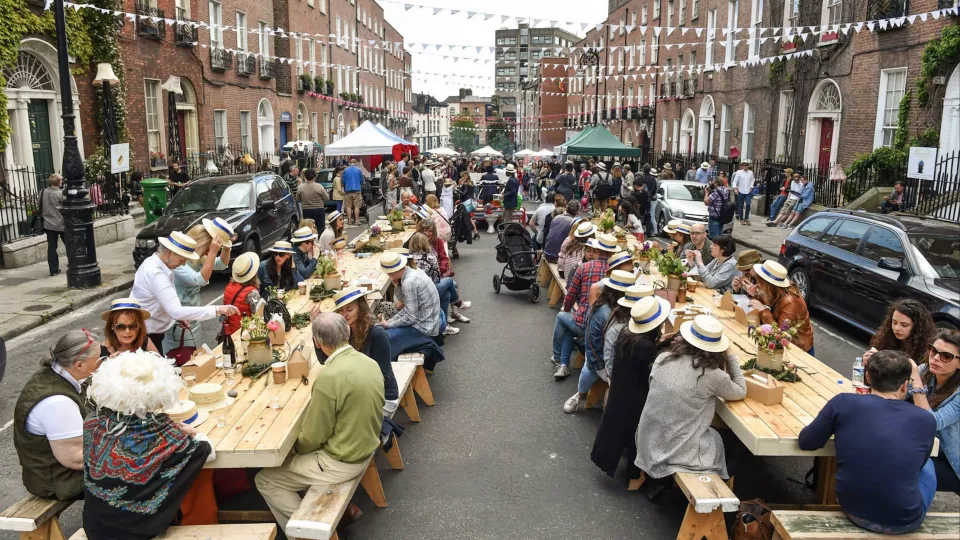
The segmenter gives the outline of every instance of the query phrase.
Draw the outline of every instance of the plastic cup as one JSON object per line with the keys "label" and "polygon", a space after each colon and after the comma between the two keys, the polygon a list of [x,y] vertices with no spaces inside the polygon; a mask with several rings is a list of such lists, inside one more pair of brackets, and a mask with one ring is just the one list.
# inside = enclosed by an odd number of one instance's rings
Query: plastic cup
{"label": "plastic cup", "polygon": [[232,366],[224,366],[222,369],[226,382],[231,384],[235,381],[236,377],[236,367]]}
{"label": "plastic cup", "polygon": [[280,397],[278,396],[274,396],[273,398],[272,396],[270,403],[270,407],[273,409],[279,409],[281,408],[281,404]]}
{"label": "plastic cup", "polygon": [[216,420],[217,422],[217,426],[218,428],[222,428],[227,426],[227,420],[226,416],[218,416]]}

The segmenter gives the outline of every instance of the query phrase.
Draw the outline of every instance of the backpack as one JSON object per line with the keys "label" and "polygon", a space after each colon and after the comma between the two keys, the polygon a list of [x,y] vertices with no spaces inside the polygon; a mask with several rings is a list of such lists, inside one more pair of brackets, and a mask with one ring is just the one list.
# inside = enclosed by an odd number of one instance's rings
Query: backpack
{"label": "backpack", "polygon": [[726,197],[724,200],[722,191],[720,194],[723,200],[719,214],[719,218],[722,224],[726,224],[732,222],[736,211],[736,203],[729,197],[729,189]]}
{"label": "backpack", "polygon": [[612,176],[608,173],[601,173],[604,175],[598,174],[598,180],[596,184],[596,188],[603,187],[608,187],[612,186]]}

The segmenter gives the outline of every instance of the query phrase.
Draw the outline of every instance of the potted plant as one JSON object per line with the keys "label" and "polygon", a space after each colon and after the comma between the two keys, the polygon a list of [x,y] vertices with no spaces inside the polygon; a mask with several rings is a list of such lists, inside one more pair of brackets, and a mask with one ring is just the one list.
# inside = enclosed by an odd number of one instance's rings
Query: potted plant
{"label": "potted plant", "polygon": [[614,236],[616,237],[618,246],[626,250],[628,244],[627,235],[626,231],[618,227],[614,231]]}
{"label": "potted plant", "polygon": [[272,351],[268,341],[268,337],[269,331],[265,322],[261,317],[253,316],[245,316],[241,322],[241,328],[249,336],[246,355],[247,363],[270,363],[272,360]]}
{"label": "potted plant", "polygon": [[334,91],[335,87],[334,82],[331,80],[327,80],[326,83],[326,94],[328,97],[332,97],[334,95]]}
{"label": "potted plant", "polygon": [[341,276],[336,267],[336,262],[333,258],[319,257],[317,264],[316,275],[318,275],[323,279],[324,287],[330,291],[340,290],[342,286],[342,281]]}
{"label": "potted plant", "polygon": [[297,91],[301,94],[311,89],[312,82],[312,78],[307,74],[301,74],[298,78]]}
{"label": "potted plant", "polygon": [[161,152],[149,152],[150,162],[150,166],[153,168],[161,168],[166,167],[165,155]]}
{"label": "potted plant", "polygon": [[659,250],[654,243],[645,240],[639,247],[637,257],[641,270],[649,274],[651,261],[657,260],[660,254]]}
{"label": "potted plant", "polygon": [[783,370],[783,357],[785,349],[790,345],[792,338],[796,336],[797,330],[796,326],[785,324],[779,327],[771,324],[764,324],[757,327],[750,327],[747,335],[754,340],[758,348],[757,352],[756,367],[765,371],[778,372]]}
{"label": "potted plant", "polygon": [[368,246],[377,247],[381,246],[380,237],[382,233],[381,227],[375,224],[370,227],[369,232],[369,238],[367,244]]}
{"label": "potted plant", "polygon": [[322,94],[325,89],[325,83],[323,77],[318,75],[314,79],[314,87],[316,92]]}
{"label": "potted plant", "polygon": [[397,207],[390,211],[387,216],[390,223],[395,232],[402,232],[404,229],[403,221],[405,217],[401,208]]}
{"label": "potted plant", "polygon": [[667,288],[678,293],[678,297],[682,280],[685,280],[686,265],[674,254],[669,252],[658,257],[656,262],[658,270],[660,274],[667,277],[668,281]]}
{"label": "potted plant", "polygon": [[614,230],[615,224],[615,213],[610,209],[608,209],[599,215],[600,219],[598,226],[603,233],[608,233]]}

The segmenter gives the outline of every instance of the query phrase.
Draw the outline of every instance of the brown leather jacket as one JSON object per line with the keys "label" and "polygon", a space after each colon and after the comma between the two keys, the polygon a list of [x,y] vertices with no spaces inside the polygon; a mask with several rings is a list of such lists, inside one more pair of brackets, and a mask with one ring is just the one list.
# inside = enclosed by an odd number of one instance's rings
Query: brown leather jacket
{"label": "brown leather jacket", "polygon": [[804,351],[810,350],[814,344],[812,326],[808,309],[803,298],[790,294],[785,294],[777,305],[773,307],[773,312],[765,309],[759,313],[764,323],[781,325],[784,321],[791,325],[799,324],[798,331],[792,342],[795,346]]}

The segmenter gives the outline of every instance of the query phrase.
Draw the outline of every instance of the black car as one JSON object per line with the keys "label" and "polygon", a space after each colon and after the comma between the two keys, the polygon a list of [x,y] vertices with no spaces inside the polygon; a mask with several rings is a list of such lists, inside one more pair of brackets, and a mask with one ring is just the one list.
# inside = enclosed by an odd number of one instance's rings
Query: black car
{"label": "black car", "polygon": [[953,329],[960,328],[960,225],[942,220],[901,214],[883,215],[838,209],[818,213],[806,219],[783,241],[779,260],[810,305],[828,312],[872,334],[883,322],[889,303],[900,298],[913,298],[928,307],[938,327]]}
{"label": "black car", "polygon": [[270,171],[260,173],[206,178],[196,180],[179,190],[158,220],[145,227],[138,233],[133,256],[136,267],[156,251],[158,237],[168,236],[173,231],[187,232],[204,218],[211,219],[218,217],[225,219],[238,234],[230,256],[235,257],[244,252],[254,252],[261,254],[276,241],[290,238],[298,223],[296,207],[286,185],[280,177]]}

